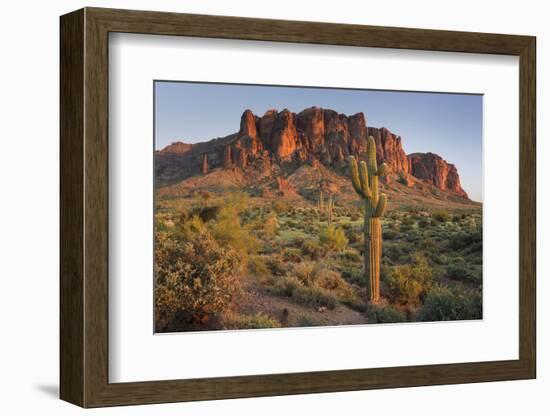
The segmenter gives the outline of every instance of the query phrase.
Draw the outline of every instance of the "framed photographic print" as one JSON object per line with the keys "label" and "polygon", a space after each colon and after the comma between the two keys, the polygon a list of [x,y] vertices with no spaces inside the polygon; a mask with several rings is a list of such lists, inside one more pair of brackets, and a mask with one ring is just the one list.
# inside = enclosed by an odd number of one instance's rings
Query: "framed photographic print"
{"label": "framed photographic print", "polygon": [[91,407],[522,379],[536,377],[535,293],[535,37],[89,8],[61,16],[61,398],[84,407]]}

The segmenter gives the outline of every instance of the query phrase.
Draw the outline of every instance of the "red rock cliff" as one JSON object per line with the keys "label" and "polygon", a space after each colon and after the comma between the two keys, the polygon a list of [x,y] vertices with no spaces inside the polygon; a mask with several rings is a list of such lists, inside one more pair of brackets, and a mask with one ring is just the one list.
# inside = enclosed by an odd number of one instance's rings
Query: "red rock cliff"
{"label": "red rock cliff", "polygon": [[[244,169],[251,165],[267,168],[273,163],[285,164],[297,167],[304,163],[315,166],[319,163],[335,168],[345,167],[347,156],[353,155],[360,159],[365,159],[368,136],[374,136],[377,146],[377,160],[388,164],[388,177],[395,174],[407,177],[413,176],[429,183],[444,191],[450,191],[464,197],[468,197],[461,186],[456,167],[448,163],[439,156],[431,153],[415,153],[408,156],[403,149],[401,137],[384,128],[368,127],[366,118],[363,113],[348,116],[329,109],[310,107],[296,114],[286,109],[281,111],[269,110],[261,117],[254,115],[251,110],[246,110],[242,113],[239,132],[226,137],[192,145],[181,143],[174,143],[156,154],[160,162],[165,160],[171,163],[166,171],[170,173],[178,169],[174,164],[174,156],[180,159],[182,169],[186,170],[179,177],[188,176],[194,172],[207,172],[218,167]],[[159,170],[165,169],[159,162]]]}
{"label": "red rock cliff", "polygon": [[463,189],[462,189],[457,169],[454,165],[447,162],[438,155],[431,153],[413,153],[408,156],[411,168],[411,174],[415,177],[430,183],[440,190],[450,191],[464,197],[469,197]]}

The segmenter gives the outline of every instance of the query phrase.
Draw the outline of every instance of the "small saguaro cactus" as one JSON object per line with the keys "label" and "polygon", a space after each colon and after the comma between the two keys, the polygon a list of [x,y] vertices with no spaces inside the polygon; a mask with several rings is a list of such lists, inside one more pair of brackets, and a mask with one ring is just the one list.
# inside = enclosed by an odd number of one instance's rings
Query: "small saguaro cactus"
{"label": "small saguaro cactus", "polygon": [[379,176],[384,176],[387,168],[385,162],[378,168],[376,157],[376,145],[373,137],[369,136],[367,144],[367,162],[361,161],[358,166],[356,159],[351,155],[348,160],[350,169],[352,184],[356,192],[365,202],[364,227],[364,262],[365,276],[367,284],[367,293],[368,301],[375,303],[379,301],[380,295],[380,263],[382,248],[382,241],[381,222],[380,218],[384,215],[387,204],[387,196],[384,194],[379,194]]}
{"label": "small saguaro cactus", "polygon": [[327,219],[328,225],[330,225],[332,224],[333,214],[333,201],[332,194],[329,194],[329,197],[327,209]]}
{"label": "small saguaro cactus", "polygon": [[324,213],[324,197],[322,189],[321,188],[319,195],[318,205],[319,213],[322,214]]}

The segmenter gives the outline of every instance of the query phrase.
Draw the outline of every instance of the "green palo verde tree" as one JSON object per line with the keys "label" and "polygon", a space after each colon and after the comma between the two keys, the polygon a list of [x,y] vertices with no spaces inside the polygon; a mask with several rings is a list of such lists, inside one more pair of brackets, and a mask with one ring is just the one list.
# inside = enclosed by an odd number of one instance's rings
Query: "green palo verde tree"
{"label": "green palo verde tree", "polygon": [[356,159],[351,155],[348,160],[350,168],[352,184],[357,194],[365,200],[364,228],[364,260],[365,276],[367,284],[367,293],[368,301],[375,303],[379,301],[380,295],[380,263],[382,248],[382,241],[381,222],[380,218],[384,215],[387,204],[387,196],[384,194],[379,194],[379,176],[384,176],[387,168],[385,162],[377,168],[376,153],[376,145],[373,137],[369,136],[367,146],[367,162],[361,161],[358,166]]}

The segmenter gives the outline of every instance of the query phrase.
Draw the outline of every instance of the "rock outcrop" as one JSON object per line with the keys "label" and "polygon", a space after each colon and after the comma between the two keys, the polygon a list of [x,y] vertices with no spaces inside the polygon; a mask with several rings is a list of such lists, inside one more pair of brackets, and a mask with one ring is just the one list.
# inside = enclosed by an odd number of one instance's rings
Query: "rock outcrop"
{"label": "rock outcrop", "polygon": [[411,169],[411,174],[415,177],[423,180],[431,184],[440,190],[449,191],[466,198],[468,197],[467,193],[462,189],[458,173],[455,165],[447,162],[438,155],[431,153],[413,153],[408,156]]}
{"label": "rock outcrop", "polygon": [[348,156],[353,155],[359,160],[365,159],[367,147],[367,137],[373,136],[376,142],[378,163],[386,162],[388,166],[388,181],[393,177],[408,178],[412,176],[427,182],[444,191],[449,191],[466,198],[467,194],[462,189],[456,167],[448,163],[439,156],[431,153],[415,153],[407,156],[403,148],[401,137],[384,128],[368,127],[364,113],[359,113],[349,116],[329,109],[312,107],[295,114],[287,109],[281,111],[269,110],[261,117],[256,116],[249,110],[245,110],[241,116],[239,132],[203,143],[191,144],[176,142],[157,152],[157,174],[172,179],[183,179],[197,173],[207,173],[217,168],[232,169],[244,169],[256,167],[266,173],[274,163],[294,170],[305,163],[315,167],[321,164],[336,169],[346,167]]}

